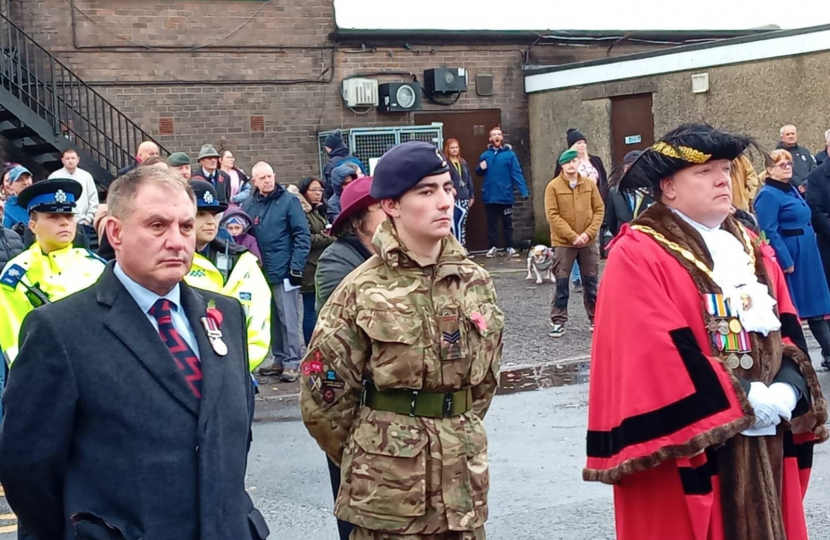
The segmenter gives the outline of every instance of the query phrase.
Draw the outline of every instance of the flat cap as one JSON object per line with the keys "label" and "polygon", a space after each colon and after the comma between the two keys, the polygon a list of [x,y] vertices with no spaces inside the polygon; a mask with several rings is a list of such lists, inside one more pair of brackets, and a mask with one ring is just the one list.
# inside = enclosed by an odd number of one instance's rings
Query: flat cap
{"label": "flat cap", "polygon": [[382,156],[375,167],[370,193],[374,199],[379,200],[390,198],[398,198],[416,186],[423,178],[449,171],[448,163],[438,148],[429,143],[417,141],[409,141],[393,147]]}

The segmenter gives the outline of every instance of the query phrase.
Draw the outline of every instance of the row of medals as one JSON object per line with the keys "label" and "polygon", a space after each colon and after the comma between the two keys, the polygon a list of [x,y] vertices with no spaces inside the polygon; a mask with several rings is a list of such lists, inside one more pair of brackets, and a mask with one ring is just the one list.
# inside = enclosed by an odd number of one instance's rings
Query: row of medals
{"label": "row of medals", "polygon": [[[712,335],[713,341],[717,349],[724,353],[729,353],[725,360],[726,365],[734,370],[740,367],[746,370],[752,369],[755,360],[749,355],[750,349],[748,348],[749,341],[749,337],[736,316],[730,318],[712,318],[708,324],[708,330]],[[730,336],[734,336],[739,346],[737,349],[728,345]],[[745,341],[747,347],[740,347],[741,341]]]}

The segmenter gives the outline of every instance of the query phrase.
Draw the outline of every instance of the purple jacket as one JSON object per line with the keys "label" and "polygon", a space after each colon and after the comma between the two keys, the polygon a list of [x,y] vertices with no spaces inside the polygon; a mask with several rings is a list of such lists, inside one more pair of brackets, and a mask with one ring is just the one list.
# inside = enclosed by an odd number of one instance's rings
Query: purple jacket
{"label": "purple jacket", "polygon": [[245,223],[244,233],[238,236],[233,237],[234,242],[246,248],[257,257],[261,266],[262,262],[261,253],[256,240],[254,236],[249,233],[252,225],[252,220],[245,211],[240,208],[230,208],[224,213],[220,222],[220,227],[225,227],[228,220],[235,217],[241,220]]}

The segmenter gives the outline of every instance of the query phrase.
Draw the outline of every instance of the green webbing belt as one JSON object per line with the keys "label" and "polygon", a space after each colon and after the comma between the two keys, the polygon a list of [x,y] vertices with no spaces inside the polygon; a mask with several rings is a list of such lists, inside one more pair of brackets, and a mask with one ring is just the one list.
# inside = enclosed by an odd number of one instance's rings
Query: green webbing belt
{"label": "green webbing belt", "polygon": [[415,390],[393,389],[382,391],[378,390],[372,382],[367,382],[364,387],[361,404],[375,410],[385,411],[417,417],[425,417],[440,418],[458,416],[468,412],[472,407],[473,402],[471,388],[448,392],[428,392]]}

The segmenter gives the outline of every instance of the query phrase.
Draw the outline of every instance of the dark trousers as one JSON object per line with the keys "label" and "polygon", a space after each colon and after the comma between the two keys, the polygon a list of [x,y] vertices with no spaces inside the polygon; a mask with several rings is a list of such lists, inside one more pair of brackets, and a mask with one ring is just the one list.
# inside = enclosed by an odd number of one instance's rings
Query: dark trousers
{"label": "dark trousers", "polygon": [[807,319],[810,330],[814,337],[820,343],[822,358],[826,359],[830,358],[830,322],[822,317]]}
{"label": "dark trousers", "polygon": [[595,239],[591,244],[583,247],[576,247],[558,246],[554,248],[554,258],[553,269],[556,280],[556,290],[550,313],[551,321],[555,324],[565,324],[568,320],[568,307],[570,287],[570,275],[575,261],[578,261],[580,267],[583,287],[583,303],[590,322],[593,323],[597,296],[599,264],[599,246]]}
{"label": "dark trousers", "polygon": [[484,204],[485,208],[487,224],[487,231],[490,248],[498,247],[499,226],[499,222],[501,222],[505,245],[506,249],[514,247],[513,238],[513,221],[512,217],[513,209],[512,205],[500,204]]}
{"label": "dark trousers", "polygon": [[[334,498],[336,501],[341,482],[341,469],[329,459],[327,457],[327,461]],[[354,527],[351,523],[342,521],[338,519],[337,524],[340,540],[349,540],[349,537]]]}
{"label": "dark trousers", "polygon": [[303,305],[303,310],[302,327],[305,344],[308,345],[310,341],[316,324],[317,316],[315,302],[316,304],[316,294],[313,292],[304,293],[301,293]]}

